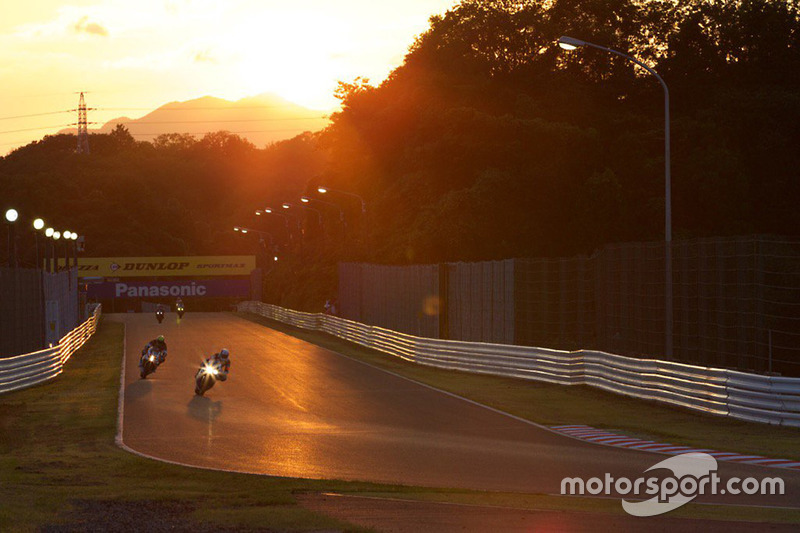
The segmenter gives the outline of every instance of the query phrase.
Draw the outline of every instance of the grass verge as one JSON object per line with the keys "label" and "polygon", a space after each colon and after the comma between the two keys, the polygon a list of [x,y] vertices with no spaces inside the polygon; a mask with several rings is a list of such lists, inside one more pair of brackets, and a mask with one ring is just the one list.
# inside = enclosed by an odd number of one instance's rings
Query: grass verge
{"label": "grass verge", "polygon": [[250,313],[236,313],[241,317],[359,360],[544,425],[583,424],[661,442],[774,457],[800,460],[800,429],[785,428],[745,422],[717,416],[706,415],[653,402],[624,397],[587,386],[563,386],[527,380],[489,376],[423,366],[348,342],[324,333],[300,329]]}
{"label": "grass verge", "polygon": [[[182,467],[145,459],[119,449],[114,443],[123,329],[121,324],[103,321],[96,335],[70,360],[64,373],[48,383],[0,397],[0,531],[76,531],[171,529],[199,531],[366,531],[363,529],[316,513],[296,504],[295,494],[306,492],[331,492],[419,500],[515,507],[519,509],[584,511],[623,514],[619,501],[457,490],[431,489],[336,481],[319,481],[226,473]],[[800,522],[798,511],[738,509],[692,505],[682,508],[676,516],[780,522]],[[345,343],[323,335],[316,343],[353,356]],[[376,353],[365,353],[364,360],[398,363]],[[456,392],[467,395],[468,391],[459,388]],[[293,331],[298,337],[308,332]]]}
{"label": "grass verge", "polygon": [[337,490],[350,492],[364,490],[395,490],[386,486],[329,481],[320,482],[227,473],[181,467],[148,460],[126,452],[114,445],[123,333],[122,324],[103,321],[94,337],[73,356],[60,376],[42,385],[0,396],[0,531],[33,531],[42,529],[56,531],[95,530],[143,530],[166,525],[183,530],[207,531],[228,530],[318,530],[361,531],[365,530],[308,510],[296,504],[293,494],[298,491]]}

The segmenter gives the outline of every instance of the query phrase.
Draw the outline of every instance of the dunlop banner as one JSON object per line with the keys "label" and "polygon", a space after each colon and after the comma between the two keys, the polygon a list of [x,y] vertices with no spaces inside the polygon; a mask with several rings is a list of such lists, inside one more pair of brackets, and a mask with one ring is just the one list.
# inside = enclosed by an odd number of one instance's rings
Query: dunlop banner
{"label": "dunlop banner", "polygon": [[[135,277],[193,276],[249,276],[256,263],[255,256],[200,256],[184,257],[120,257],[98,258],[78,258],[78,275],[83,278],[94,277],[114,278]],[[59,266],[63,267],[64,262],[63,257],[59,262]]]}

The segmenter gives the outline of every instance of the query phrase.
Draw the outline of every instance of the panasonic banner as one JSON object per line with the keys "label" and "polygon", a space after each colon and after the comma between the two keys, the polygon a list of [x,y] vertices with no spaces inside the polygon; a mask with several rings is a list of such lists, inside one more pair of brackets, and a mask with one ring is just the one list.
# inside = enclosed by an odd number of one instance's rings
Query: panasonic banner
{"label": "panasonic banner", "polygon": [[87,295],[89,299],[134,298],[163,298],[220,297],[237,297],[248,298],[250,294],[250,280],[214,280],[176,281],[155,281],[151,282],[130,280],[126,281],[97,283],[88,285]]}

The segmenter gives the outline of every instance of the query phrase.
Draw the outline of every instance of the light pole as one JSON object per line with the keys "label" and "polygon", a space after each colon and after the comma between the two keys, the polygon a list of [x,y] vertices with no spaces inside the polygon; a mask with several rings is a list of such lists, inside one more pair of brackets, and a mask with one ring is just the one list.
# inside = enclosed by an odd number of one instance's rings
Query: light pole
{"label": "light pole", "polygon": [[330,188],[326,186],[318,186],[317,191],[321,194],[326,194],[329,192],[333,192],[354,197],[360,201],[361,207],[361,211],[362,215],[366,214],[366,204],[363,198],[357,194],[351,192],[334,189]]}
{"label": "light pole", "polygon": [[68,272],[70,268],[70,259],[69,254],[70,242],[73,234],[69,231],[64,231],[63,236],[65,243],[65,268]]}
{"label": "light pole", "polygon": [[34,233],[35,254],[36,260],[36,268],[38,269],[42,267],[40,263],[39,246],[39,234],[45,224],[41,218],[38,218],[33,221]]}
{"label": "light pole", "polygon": [[15,223],[17,221],[19,214],[15,209],[11,208],[6,211],[5,215],[5,219],[7,223],[8,245],[8,258],[7,263],[9,267],[17,268],[16,248]]}
{"label": "light pole", "polygon": [[264,214],[270,214],[282,217],[284,218],[285,224],[288,231],[289,227],[289,217],[281,213],[276,212],[271,208],[268,207],[263,210],[255,211],[256,215],[260,216]]}
{"label": "light pole", "polygon": [[342,225],[342,239],[346,241],[347,235],[347,223],[345,219],[344,211],[338,204],[331,202],[319,199],[306,196],[301,197],[301,202],[308,204],[313,201],[322,204],[333,207],[338,211],[339,215],[339,220]]}
{"label": "light pole", "polygon": [[46,240],[44,244],[45,250],[45,270],[48,274],[52,272],[51,267],[51,257],[55,254],[51,248],[52,244],[51,238],[52,239],[54,234],[54,230],[52,227],[48,227],[45,231]]}
{"label": "light pole", "polygon": [[233,228],[234,231],[239,233],[246,234],[251,232],[259,235],[259,243],[262,247],[262,249],[266,250],[266,246],[264,242],[264,236],[267,236],[269,240],[269,252],[271,253],[265,255],[271,255],[274,257],[274,261],[277,261],[277,255],[275,255],[277,248],[273,237],[271,233],[250,228],[237,226]]}
{"label": "light pole", "polygon": [[57,254],[58,252],[56,244],[60,240],[61,236],[61,232],[55,230],[52,235],[53,241],[53,270],[56,274],[59,270],[58,265],[58,259]]}
{"label": "light pole", "polygon": [[77,252],[78,254],[77,245],[78,235],[76,232],[72,232],[71,235],[73,256],[73,267],[76,268],[78,267],[78,259]]}
{"label": "light pole", "polygon": [[[308,209],[316,213],[318,218],[318,223],[320,227],[323,227],[323,223],[322,214],[318,209],[313,208],[308,205],[301,199],[301,207]],[[285,209],[289,209],[295,205],[290,203],[284,203],[283,206]]]}
{"label": "light pole", "polygon": [[619,51],[567,36],[562,36],[557,43],[564,50],[574,50],[583,46],[589,46],[624,58],[638,65],[654,76],[662,85],[664,92],[665,138],[665,284],[665,348],[666,356],[671,357],[673,353],[673,300],[672,287],[673,283],[672,268],[672,252],[671,248],[672,234],[671,209],[671,181],[669,92],[667,85],[657,72],[642,62]]}

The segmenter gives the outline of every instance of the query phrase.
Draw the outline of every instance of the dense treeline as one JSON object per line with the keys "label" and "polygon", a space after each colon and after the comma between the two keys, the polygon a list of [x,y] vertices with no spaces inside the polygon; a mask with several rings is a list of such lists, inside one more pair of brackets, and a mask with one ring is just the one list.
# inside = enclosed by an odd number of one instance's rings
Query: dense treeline
{"label": "dense treeline", "polygon": [[[93,256],[220,255],[253,252],[253,243],[237,236],[232,230],[234,225],[253,226],[255,205],[262,207],[298,195],[312,177],[318,175],[324,163],[315,135],[309,133],[260,149],[238,136],[223,132],[209,134],[200,139],[181,134],[162,135],[152,143],[135,141],[123,126],[119,126],[111,135],[90,135],[91,155],[75,154],[75,137],[70,135],[52,136],[14,151],[0,161],[0,180],[3,190],[3,203],[14,207],[26,217],[40,216],[58,230],[72,229],[86,236],[86,255]],[[24,259],[30,262],[33,255],[25,248]]]}
{"label": "dense treeline", "polygon": [[[220,254],[251,252],[255,241],[234,238],[231,226],[260,224],[293,252],[271,270],[270,300],[301,306],[331,290],[336,260],[362,260],[397,263],[472,260],[588,253],[607,242],[662,240],[664,213],[663,92],[655,78],[621,58],[590,48],[567,52],[555,46],[560,35],[577,37],[633,55],[657,70],[669,85],[672,105],[673,225],[675,238],[752,233],[796,234],[800,229],[800,127],[800,8],[797,0],[466,0],[446,14],[432,18],[429,29],[417,38],[401,66],[377,87],[362,79],[339,86],[342,107],[326,130],[259,149],[239,137],[222,132],[197,140],[185,135],[164,135],[152,143],[137,143],[121,128],[110,135],[93,135],[91,157],[74,154],[74,137],[54,136],[15,151],[0,161],[4,200],[87,233],[87,252],[96,255]],[[253,216],[254,210],[312,193],[320,184],[361,195],[368,203],[365,217],[354,199],[333,192],[324,198],[342,205],[348,227],[340,226],[336,209],[318,203],[326,229],[307,211],[305,234],[288,239],[284,218]]]}
{"label": "dense treeline", "polygon": [[800,149],[800,22],[796,0],[697,1],[561,0],[552,1],[468,0],[443,16],[432,18],[430,29],[418,38],[402,65],[377,88],[359,81],[340,87],[344,106],[322,138],[333,154],[324,180],[364,195],[370,203],[373,260],[418,262],[587,253],[606,242],[662,239],[664,219],[663,92],[655,78],[626,60],[592,48],[566,52],[555,46],[560,35],[577,37],[633,55],[655,68],[670,87],[672,105],[673,225],[676,238],[758,232],[795,233],[800,229]]}

